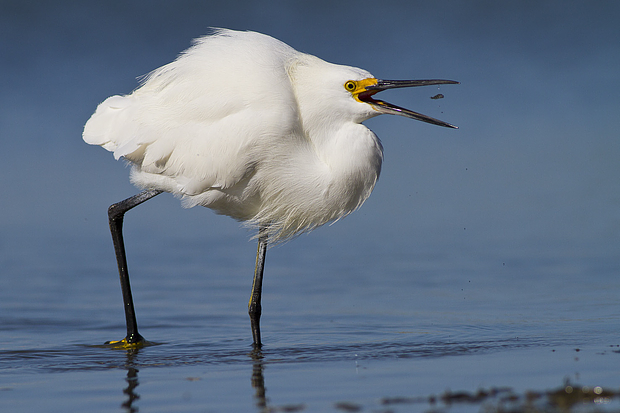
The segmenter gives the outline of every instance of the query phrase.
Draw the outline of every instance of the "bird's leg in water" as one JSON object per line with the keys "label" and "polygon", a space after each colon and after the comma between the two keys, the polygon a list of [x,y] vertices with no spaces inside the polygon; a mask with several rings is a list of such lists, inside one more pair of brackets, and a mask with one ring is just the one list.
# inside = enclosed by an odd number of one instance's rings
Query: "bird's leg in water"
{"label": "bird's leg in water", "polygon": [[126,318],[127,332],[125,339],[118,341],[112,341],[105,343],[115,345],[132,346],[139,345],[144,342],[143,338],[138,332],[130,285],[125,251],[122,230],[124,214],[131,209],[140,204],[163,192],[159,190],[146,190],[141,193],[110,206],[108,210],[109,223],[118,265],[122,293]]}
{"label": "bird's leg in water", "polygon": [[253,339],[253,344],[255,348],[260,348],[262,344],[261,339],[260,330],[261,302],[263,273],[268,239],[266,227],[261,227],[259,230],[258,245],[255,270],[251,295],[248,308],[251,324]]}

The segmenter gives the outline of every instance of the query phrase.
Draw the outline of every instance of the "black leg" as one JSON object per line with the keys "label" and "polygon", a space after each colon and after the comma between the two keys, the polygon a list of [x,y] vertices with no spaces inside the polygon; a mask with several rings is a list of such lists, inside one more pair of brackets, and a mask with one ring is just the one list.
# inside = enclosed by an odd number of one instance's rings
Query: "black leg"
{"label": "black leg", "polygon": [[262,344],[261,341],[260,328],[261,306],[262,284],[265,259],[268,240],[266,228],[261,228],[259,231],[258,246],[255,270],[251,295],[248,308],[251,324],[253,339],[253,344],[255,348],[260,348]]}
{"label": "black leg", "polygon": [[112,205],[108,208],[109,223],[114,245],[115,252],[117,260],[126,318],[127,332],[127,337],[119,342],[115,341],[106,343],[107,344],[117,344],[134,345],[145,341],[138,332],[130,285],[125,251],[122,230],[124,214],[131,209],[140,204],[163,192],[159,190],[146,190],[134,196]]}

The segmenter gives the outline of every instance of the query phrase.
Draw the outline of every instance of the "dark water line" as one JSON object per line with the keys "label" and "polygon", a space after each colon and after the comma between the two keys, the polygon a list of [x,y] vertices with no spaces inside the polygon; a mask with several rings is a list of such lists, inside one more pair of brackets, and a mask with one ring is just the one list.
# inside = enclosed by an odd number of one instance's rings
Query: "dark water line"
{"label": "dark water line", "polygon": [[[128,351],[92,346],[70,346],[65,349],[12,350],[0,352],[0,369],[27,372],[58,372],[121,369],[128,369],[128,356],[131,368],[166,367],[197,365],[224,365],[245,364],[251,361],[251,349],[237,346],[234,349],[204,345],[161,344],[163,345]],[[263,364],[288,363],[310,363],[355,360],[379,360],[423,358],[435,358],[451,356],[462,356],[540,347],[549,347],[570,345],[566,340],[532,337],[523,339],[519,338],[476,340],[465,341],[441,340],[426,342],[402,341],[389,341],[331,345],[302,346],[298,345],[278,348],[264,348],[261,359]]]}

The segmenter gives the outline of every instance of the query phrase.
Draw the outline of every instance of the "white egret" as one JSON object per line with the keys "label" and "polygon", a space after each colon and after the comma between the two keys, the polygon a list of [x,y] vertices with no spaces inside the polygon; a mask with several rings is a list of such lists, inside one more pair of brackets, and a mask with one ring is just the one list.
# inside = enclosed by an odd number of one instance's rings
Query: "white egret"
{"label": "white egret", "polygon": [[89,144],[99,145],[132,163],[131,181],[144,191],[109,207],[108,213],[119,271],[126,315],[127,335],[122,341],[110,342],[120,346],[139,346],[145,342],[138,332],[130,288],[122,231],[124,212],[163,192],[169,192],[182,199],[184,207],[202,205],[257,229],[258,251],[249,308],[254,346],[261,347],[260,328],[262,277],[267,244],[280,242],[345,216],[360,207],[372,191],[379,176],[383,157],[382,145],[376,135],[360,123],[379,114],[399,115],[441,126],[456,128],[448,123],[372,98],[374,94],[384,89],[458,83],[450,80],[379,80],[363,69],[328,63],[314,56],[299,52],[282,42],[262,33],[222,30],[198,39],[174,61],[152,72],[142,80],[141,86],[130,95],[110,97],[100,104],[84,127],[83,138]]}

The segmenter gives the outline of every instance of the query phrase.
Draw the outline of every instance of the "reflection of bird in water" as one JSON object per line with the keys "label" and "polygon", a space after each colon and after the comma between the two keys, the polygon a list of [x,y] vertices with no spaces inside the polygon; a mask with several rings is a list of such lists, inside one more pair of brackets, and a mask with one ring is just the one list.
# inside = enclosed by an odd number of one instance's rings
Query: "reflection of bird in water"
{"label": "reflection of bird in water", "polygon": [[448,123],[372,98],[384,89],[458,83],[450,80],[378,80],[365,70],[328,63],[316,57],[299,52],[271,37],[257,33],[219,30],[213,35],[201,38],[173,62],[154,71],[145,78],[141,87],[128,96],[113,96],[104,101],[85,125],[83,137],[87,143],[101,146],[132,163],[131,181],[144,192],[109,207],[109,219],[118,261],[127,320],[127,337],[117,345],[138,345],[144,340],[137,331],[122,236],[122,222],[125,211],[163,192],[169,192],[181,198],[185,207],[201,205],[258,229],[258,253],[249,310],[255,346],[261,345],[259,325],[262,277],[267,242],[279,242],[345,216],[361,206],[371,192],[379,175],[383,156],[381,143],[375,134],[360,123],[379,114],[395,114],[446,127],[454,127]]}
{"label": "reflection of bird in water", "polygon": [[265,384],[264,373],[264,367],[262,351],[260,349],[256,349],[249,354],[253,362],[252,367],[251,385],[255,389],[255,393],[254,397],[256,402],[256,406],[260,411],[264,411],[268,410]]}
{"label": "reflection of bird in water", "polygon": [[[127,388],[123,389],[123,393],[127,395],[127,400],[120,405],[127,411],[131,413],[134,413],[138,411],[137,407],[133,406],[134,402],[140,398],[140,397],[135,391],[139,384],[138,377],[138,370],[132,367],[128,367],[126,380],[128,384]],[[129,354],[128,357],[132,357]]]}

